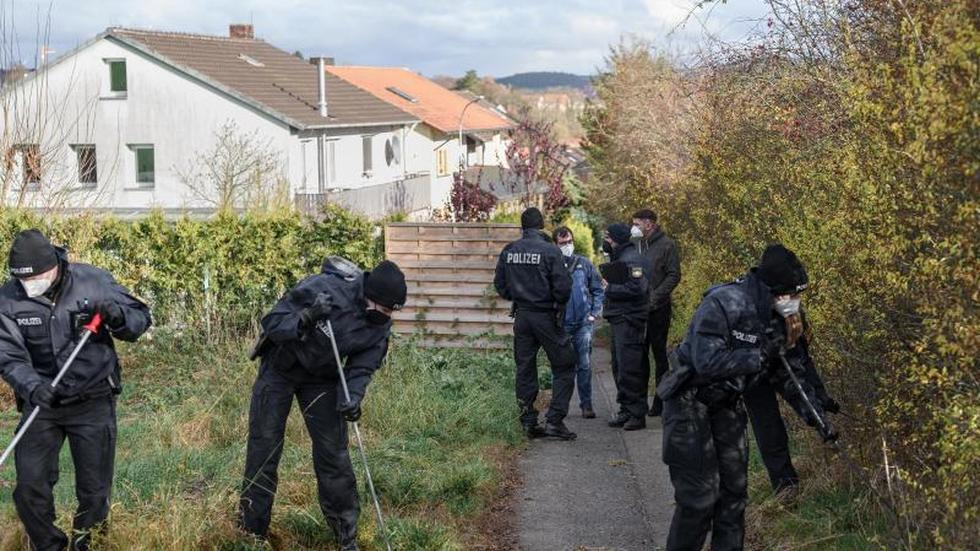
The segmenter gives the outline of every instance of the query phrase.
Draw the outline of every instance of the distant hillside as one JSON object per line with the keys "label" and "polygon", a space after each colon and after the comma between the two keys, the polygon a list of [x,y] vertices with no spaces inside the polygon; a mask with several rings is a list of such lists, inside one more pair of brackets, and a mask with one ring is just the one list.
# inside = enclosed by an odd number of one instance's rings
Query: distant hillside
{"label": "distant hillside", "polygon": [[590,86],[590,77],[560,72],[528,72],[495,79],[498,83],[510,86],[514,88],[537,90],[542,89],[563,87],[587,90]]}

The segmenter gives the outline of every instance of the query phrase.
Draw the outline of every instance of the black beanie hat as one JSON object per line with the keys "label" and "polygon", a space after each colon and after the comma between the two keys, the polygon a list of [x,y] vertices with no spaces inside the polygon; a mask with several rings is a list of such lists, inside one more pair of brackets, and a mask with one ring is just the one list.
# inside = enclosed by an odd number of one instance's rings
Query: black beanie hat
{"label": "black beanie hat", "polygon": [[534,207],[528,207],[521,215],[521,223],[522,229],[544,229],[544,219],[542,214],[538,208]]}
{"label": "black beanie hat", "polygon": [[620,245],[628,243],[631,237],[631,228],[623,223],[616,223],[609,225],[606,231],[611,239],[616,243]]}
{"label": "black beanie hat", "polygon": [[386,260],[380,263],[371,271],[365,274],[364,293],[365,297],[383,306],[397,310],[404,306],[407,296],[407,287],[404,274],[394,262]]}
{"label": "black beanie hat", "polygon": [[760,260],[757,273],[760,278],[771,290],[775,295],[796,294],[806,289],[808,284],[808,278],[805,268],[794,253],[779,243],[769,245],[765,250]]}
{"label": "black beanie hat", "polygon": [[58,259],[55,247],[50,242],[38,229],[30,229],[18,233],[13,242],[10,252],[8,262],[10,274],[16,277],[25,278],[40,274],[50,270],[58,265]]}

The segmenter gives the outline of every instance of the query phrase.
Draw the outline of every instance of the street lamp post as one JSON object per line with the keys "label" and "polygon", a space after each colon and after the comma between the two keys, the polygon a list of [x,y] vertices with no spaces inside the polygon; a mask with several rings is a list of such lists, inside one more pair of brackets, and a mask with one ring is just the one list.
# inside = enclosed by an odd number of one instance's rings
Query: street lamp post
{"label": "street lamp post", "polygon": [[458,135],[460,151],[460,167],[464,169],[466,165],[467,155],[465,144],[463,140],[463,122],[465,113],[469,106],[484,99],[484,96],[480,95],[469,101],[464,107],[459,118]]}

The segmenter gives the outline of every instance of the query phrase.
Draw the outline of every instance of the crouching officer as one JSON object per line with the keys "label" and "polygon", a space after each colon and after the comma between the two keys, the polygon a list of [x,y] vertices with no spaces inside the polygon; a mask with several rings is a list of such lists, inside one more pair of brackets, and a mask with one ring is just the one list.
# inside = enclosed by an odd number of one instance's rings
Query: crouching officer
{"label": "crouching officer", "polygon": [[[58,478],[59,455],[65,439],[69,442],[74,468],[78,508],[73,520],[72,549],[87,550],[93,533],[103,528],[109,512],[116,440],[115,395],[121,390],[120,367],[112,339],[135,341],[152,324],[148,308],[103,270],[86,264],[69,262],[65,249],[54,247],[38,229],[18,233],[9,254],[9,269],[12,277],[0,289],[0,374],[13,389],[24,421],[37,406],[41,410],[15,450],[16,484],[13,499],[33,550],[65,550],[70,538],[56,527],[53,487]],[[49,385],[77,344],[84,326],[96,312],[102,315],[102,330],[92,335],[56,388]]]}
{"label": "crouching officer", "polygon": [[649,365],[644,360],[646,345],[646,326],[649,307],[649,276],[651,269],[649,259],[640,253],[631,241],[630,228],[624,224],[619,223],[608,226],[602,249],[609,255],[611,262],[601,265],[600,269],[607,284],[605,295],[604,316],[610,324],[612,335],[612,370],[617,389],[618,414],[607,424],[612,427],[620,427],[626,430],[639,430],[646,427],[647,401],[649,378]]}
{"label": "crouching officer", "polygon": [[[267,536],[278,479],[277,470],[282,451],[286,422],[295,396],[312,441],[314,467],[321,511],[344,551],[355,551],[359,507],[354,473],[348,452],[347,421],[355,421],[361,416],[361,405],[369,382],[387,354],[392,312],[404,306],[407,293],[405,276],[395,263],[385,260],[369,272],[364,272],[345,259],[330,256],[324,264],[321,273],[306,278],[284,296],[262,320],[263,335],[252,355],[262,357],[250,404],[248,443],[243,487],[240,502],[240,525],[244,531],[262,538]],[[331,321],[348,384],[351,401],[345,401],[325,320]]]}
{"label": "crouching officer", "polygon": [[[736,282],[709,289],[696,311],[684,341],[670,359],[670,370],[658,388],[657,393],[664,401],[664,429],[663,460],[668,465],[675,492],[676,507],[668,536],[667,551],[700,550],[710,530],[712,550],[741,550],[744,538],[744,510],[747,500],[747,476],[746,415],[740,397],[758,378],[766,378],[787,400],[807,423],[814,426],[818,423],[804,404],[808,398],[823,418],[823,413],[808,382],[800,377],[806,397],[800,395],[783,368],[779,355],[786,352],[798,372],[801,368],[797,347],[787,352],[784,341],[771,328],[780,324],[807,285],[808,279],[804,268],[793,253],[778,244],[767,248],[758,267]],[[832,428],[825,424],[824,439],[837,438]]]}
{"label": "crouching officer", "polygon": [[[543,216],[537,208],[530,207],[521,214],[522,238],[506,245],[500,254],[496,268],[494,284],[499,295],[514,304],[514,352],[516,367],[516,393],[521,422],[526,435],[531,438],[548,436],[571,441],[577,436],[564,425],[574,388],[576,355],[570,338],[563,329],[563,308],[571,293],[572,279],[565,265],[562,252],[543,231],[544,225]],[[546,352],[553,375],[553,391],[544,429],[538,423],[538,413],[534,406],[538,393],[537,353],[542,346]]]}

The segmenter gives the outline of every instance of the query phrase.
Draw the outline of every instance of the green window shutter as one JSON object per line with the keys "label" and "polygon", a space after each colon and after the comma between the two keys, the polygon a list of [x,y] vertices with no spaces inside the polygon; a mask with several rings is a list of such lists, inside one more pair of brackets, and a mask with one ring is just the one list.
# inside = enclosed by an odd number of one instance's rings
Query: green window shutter
{"label": "green window shutter", "polygon": [[155,182],[154,163],[154,149],[151,147],[140,147],[135,150],[136,156],[137,183],[146,184],[151,184]]}
{"label": "green window shutter", "polygon": [[121,60],[119,61],[109,61],[110,73],[110,91],[115,92],[127,92],[127,85],[126,62]]}

